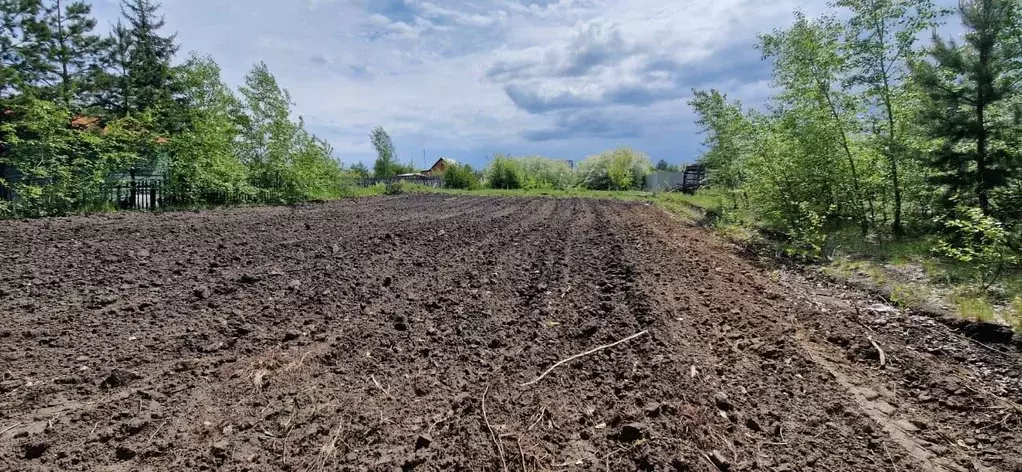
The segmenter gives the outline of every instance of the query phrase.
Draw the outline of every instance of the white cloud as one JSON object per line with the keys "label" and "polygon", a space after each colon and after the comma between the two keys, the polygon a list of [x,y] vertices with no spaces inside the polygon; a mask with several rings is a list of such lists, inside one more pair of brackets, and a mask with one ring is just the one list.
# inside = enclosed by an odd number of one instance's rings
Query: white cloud
{"label": "white cloud", "polygon": [[[386,126],[403,154],[421,156],[421,148],[437,149],[471,163],[479,163],[483,152],[518,150],[578,158],[617,143],[664,153],[667,160],[689,159],[699,145],[685,101],[691,87],[717,86],[730,90],[733,97],[757,104],[765,98],[763,67],[752,47],[757,34],[788,23],[796,6],[812,14],[825,8],[825,0],[494,0],[250,0],[246,1],[168,0],[163,3],[168,29],[177,32],[183,51],[195,50],[213,55],[223,67],[227,79],[236,85],[254,62],[265,61],[283,86],[289,89],[311,129],[329,139],[342,156],[367,157],[372,153],[366,136],[373,125]],[[117,16],[114,0],[95,0],[98,16],[107,21]]]}

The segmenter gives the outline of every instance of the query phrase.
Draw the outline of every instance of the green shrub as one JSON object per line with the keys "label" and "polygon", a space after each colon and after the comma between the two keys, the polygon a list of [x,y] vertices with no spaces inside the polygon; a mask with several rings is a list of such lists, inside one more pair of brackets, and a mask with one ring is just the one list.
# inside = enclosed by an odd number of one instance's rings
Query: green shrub
{"label": "green shrub", "polygon": [[520,162],[505,154],[497,154],[487,167],[485,171],[485,181],[487,187],[497,189],[519,189],[523,188],[524,176]]}
{"label": "green shrub", "polygon": [[406,185],[404,181],[398,180],[394,180],[396,181],[391,181],[386,184],[384,192],[385,195],[399,195],[406,192]]}
{"label": "green shrub", "polygon": [[1002,269],[1015,263],[1015,257],[1009,246],[1009,234],[998,220],[985,214],[979,208],[959,207],[956,212],[958,218],[942,219],[946,232],[945,236],[939,239],[934,250],[939,255],[974,268],[982,282],[992,283]]}
{"label": "green shrub", "polygon": [[653,170],[649,157],[643,153],[623,147],[596,155],[587,157],[580,165],[578,171],[578,180],[580,185],[591,190],[625,190],[642,188],[644,178]]}
{"label": "green shrub", "polygon": [[575,185],[575,175],[567,162],[545,158],[540,156],[533,156],[518,159],[523,179],[523,189],[548,189],[567,190]]}
{"label": "green shrub", "polygon": [[479,178],[472,167],[466,164],[455,164],[451,163],[447,168],[444,175],[444,188],[473,190],[480,187]]}

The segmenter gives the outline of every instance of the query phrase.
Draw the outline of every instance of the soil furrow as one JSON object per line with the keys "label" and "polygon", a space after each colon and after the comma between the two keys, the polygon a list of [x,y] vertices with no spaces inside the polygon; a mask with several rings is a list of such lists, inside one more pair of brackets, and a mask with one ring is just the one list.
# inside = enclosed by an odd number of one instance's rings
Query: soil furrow
{"label": "soil furrow", "polygon": [[[1022,357],[1009,346],[981,347],[915,315],[869,308],[874,301],[750,265],[710,233],[682,224],[648,205],[598,200],[464,197],[413,195],[290,207],[252,208],[160,214],[121,214],[0,223],[0,261],[0,470],[618,470],[695,471],[1019,470]],[[879,367],[870,339],[885,348],[887,364]]]}

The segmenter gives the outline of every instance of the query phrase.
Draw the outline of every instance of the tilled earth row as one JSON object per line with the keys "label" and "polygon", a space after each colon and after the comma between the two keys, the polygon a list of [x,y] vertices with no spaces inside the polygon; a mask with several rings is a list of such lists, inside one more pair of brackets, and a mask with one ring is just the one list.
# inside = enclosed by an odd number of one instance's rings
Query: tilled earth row
{"label": "tilled earth row", "polygon": [[125,214],[0,223],[0,470],[475,470],[846,471],[873,470],[1022,470],[1020,359],[1014,347],[973,342],[931,319],[900,313],[826,284],[775,275],[749,264],[718,239],[646,205],[597,200],[415,196],[355,200],[320,205],[155,214]]}

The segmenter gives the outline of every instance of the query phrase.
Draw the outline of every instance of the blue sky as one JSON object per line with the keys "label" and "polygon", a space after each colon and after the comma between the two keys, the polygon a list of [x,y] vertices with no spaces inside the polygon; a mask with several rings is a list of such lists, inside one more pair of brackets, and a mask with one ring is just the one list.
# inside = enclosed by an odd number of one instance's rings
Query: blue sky
{"label": "blue sky", "polygon": [[[825,11],[825,1],[801,0],[163,0],[168,32],[176,32],[183,58],[190,50],[213,56],[222,67],[227,81],[237,86],[254,63],[264,60],[282,85],[290,91],[310,130],[331,143],[344,164],[375,158],[367,136],[374,125],[384,126],[394,139],[400,159],[422,164],[424,148],[429,159],[445,156],[481,166],[492,153],[537,154],[573,160],[624,144],[673,163],[690,162],[700,153],[700,139],[687,103],[692,88],[718,88],[755,107],[769,96],[769,69],[753,48],[757,34],[789,24],[796,7],[812,15]],[[102,31],[116,20],[119,10],[117,0],[92,0]]]}

